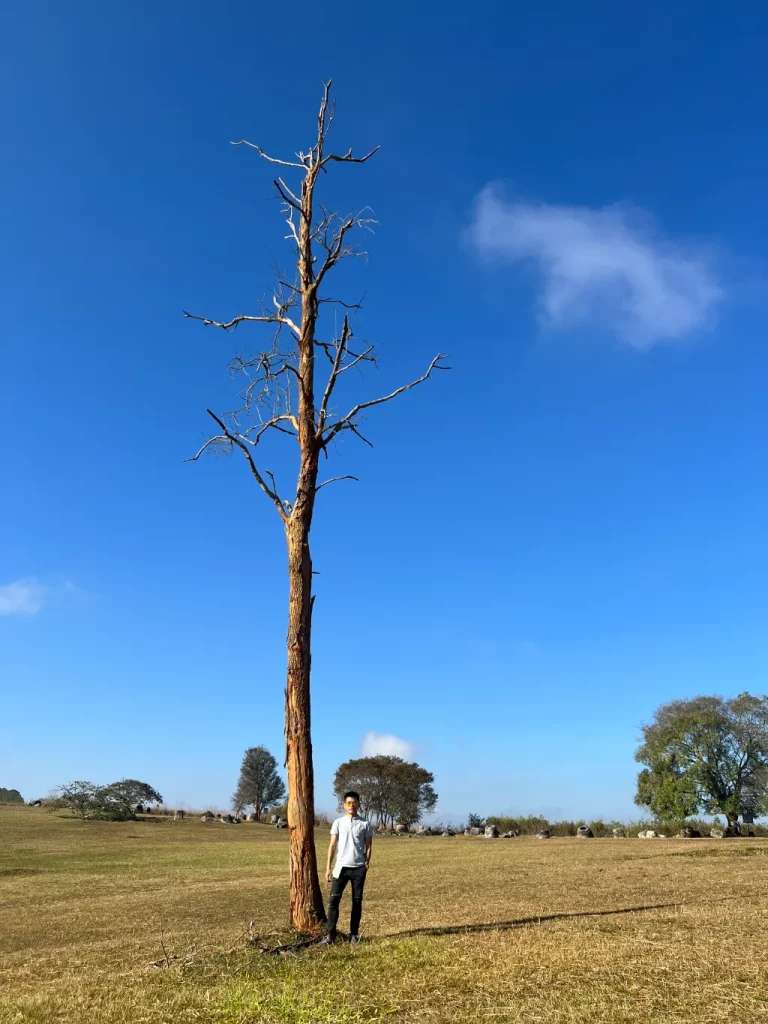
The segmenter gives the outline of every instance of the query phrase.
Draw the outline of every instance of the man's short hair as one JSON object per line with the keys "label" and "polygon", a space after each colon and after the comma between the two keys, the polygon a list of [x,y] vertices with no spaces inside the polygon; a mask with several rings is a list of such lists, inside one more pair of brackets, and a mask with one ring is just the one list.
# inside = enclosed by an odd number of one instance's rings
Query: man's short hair
{"label": "man's short hair", "polygon": [[353,790],[349,790],[344,793],[342,800],[342,802],[345,802],[347,798],[351,797],[355,799],[359,803],[361,802],[359,793]]}

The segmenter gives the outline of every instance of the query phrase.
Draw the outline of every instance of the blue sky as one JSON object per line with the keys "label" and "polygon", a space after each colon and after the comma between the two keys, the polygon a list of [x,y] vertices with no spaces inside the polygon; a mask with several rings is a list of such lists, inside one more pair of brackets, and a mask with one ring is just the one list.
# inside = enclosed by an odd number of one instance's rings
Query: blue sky
{"label": "blue sky", "polygon": [[[767,19],[760,6],[567,4],[335,5],[325,9],[232,3],[50,5],[10,2],[0,15],[4,298],[0,430],[4,486],[0,514],[0,781],[32,798],[71,778],[145,777],[172,803],[227,805],[244,747],[264,742],[281,758],[286,588],[284,548],[277,517],[235,458],[185,462],[207,435],[205,408],[231,409],[238,395],[228,359],[261,348],[259,328],[224,337],[181,318],[183,308],[220,318],[260,310],[276,272],[291,261],[267,166],[229,140],[246,137],[288,156],[309,142],[323,78],[335,78],[337,147],[383,148],[365,168],[338,167],[327,181],[326,201],[346,211],[369,203],[379,221],[367,261],[340,274],[333,288],[365,302],[356,333],[378,345],[379,367],[349,383],[349,395],[370,398],[420,373],[435,351],[447,352],[452,370],[365,420],[374,449],[344,441],[330,467],[361,478],[321,492],[313,530],[316,583],[313,714],[318,806],[330,809],[332,771],[364,748],[402,750],[434,771],[441,818],[477,813],[542,811],[552,816],[631,815],[638,731],[661,702],[698,693],[765,692],[767,547],[765,283]],[[289,453],[275,451],[273,468],[290,480]]]}

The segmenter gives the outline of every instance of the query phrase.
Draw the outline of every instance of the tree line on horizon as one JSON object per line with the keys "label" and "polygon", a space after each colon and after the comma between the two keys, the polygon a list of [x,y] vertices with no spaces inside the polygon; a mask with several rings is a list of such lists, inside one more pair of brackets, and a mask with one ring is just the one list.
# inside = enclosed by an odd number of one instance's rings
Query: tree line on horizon
{"label": "tree line on horizon", "polygon": [[[670,829],[693,823],[697,815],[724,815],[727,834],[738,834],[741,822],[749,825],[768,812],[768,697],[743,693],[730,700],[712,695],[673,701],[658,707],[652,722],[643,727],[643,741],[634,755],[642,767],[638,775],[635,803],[652,813],[654,822]],[[345,761],[336,771],[333,790],[340,805],[344,791],[354,789],[361,795],[360,813],[378,826],[390,829],[397,823],[413,826],[436,807],[438,797],[431,771],[392,755],[379,754]],[[495,825],[499,830],[533,834],[545,827],[561,835],[575,835],[580,824],[588,824],[595,835],[606,835],[623,822],[584,819],[552,822],[540,815],[469,815],[466,826]],[[247,750],[235,799],[236,806],[254,783],[247,778],[247,761],[258,752],[264,796],[273,786],[276,800],[285,796],[274,757],[262,747]]]}
{"label": "tree line on horizon", "polygon": [[[744,693],[730,699],[707,695],[660,705],[652,722],[643,727],[643,741],[634,755],[641,766],[634,803],[650,811],[655,821],[673,827],[684,825],[700,814],[725,816],[727,835],[739,834],[741,822],[749,825],[768,813],[768,697]],[[434,810],[438,800],[433,774],[419,764],[391,755],[378,754],[344,761],[335,772],[333,790],[340,806],[344,792],[351,789],[361,794],[360,814],[384,829],[399,825],[413,826]],[[160,793],[148,784],[134,779],[124,779],[102,786],[80,779],[58,788],[51,803],[66,807],[83,819],[126,821],[146,806],[163,803]],[[278,772],[276,759],[265,746],[255,746],[245,750],[232,803],[237,815],[251,807],[258,821],[275,809],[284,816],[286,787]],[[549,827],[555,834],[572,835],[584,820],[552,822],[539,815],[514,816],[494,814],[483,817],[473,813],[468,816],[467,827],[490,825],[527,835]],[[0,803],[24,803],[20,791],[0,787]],[[597,820],[589,823],[596,836],[622,823]]]}

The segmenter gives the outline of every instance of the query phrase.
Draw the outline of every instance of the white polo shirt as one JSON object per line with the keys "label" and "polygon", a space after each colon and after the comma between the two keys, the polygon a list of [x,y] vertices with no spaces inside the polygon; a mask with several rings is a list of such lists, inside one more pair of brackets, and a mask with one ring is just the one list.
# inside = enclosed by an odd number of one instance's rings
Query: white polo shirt
{"label": "white polo shirt", "polygon": [[333,871],[333,877],[338,878],[343,867],[357,867],[364,866],[366,862],[365,851],[367,843],[374,835],[374,828],[368,821],[357,816],[353,817],[346,814],[333,821],[330,832],[331,836],[336,836],[338,844],[335,863]]}

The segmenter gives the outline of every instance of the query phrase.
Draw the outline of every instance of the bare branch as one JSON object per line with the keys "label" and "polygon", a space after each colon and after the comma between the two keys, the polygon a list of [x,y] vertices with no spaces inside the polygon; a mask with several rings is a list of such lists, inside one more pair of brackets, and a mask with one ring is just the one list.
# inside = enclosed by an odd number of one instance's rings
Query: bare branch
{"label": "bare branch", "polygon": [[194,455],[185,461],[197,461],[207,449],[210,446],[218,442],[223,442],[230,443],[228,439],[225,435],[216,435],[206,440],[202,446],[197,451]]}
{"label": "bare branch", "polygon": [[348,310],[354,310],[358,311],[362,309],[362,301],[355,303],[348,303],[343,300],[336,298],[318,298],[318,305],[329,304],[337,304]]}
{"label": "bare branch", "polygon": [[271,163],[283,166],[297,168],[302,170],[306,169],[304,164],[288,161],[273,157],[256,144],[244,139],[230,141],[234,146],[244,145],[255,150],[262,158]]}
{"label": "bare branch", "polygon": [[375,357],[372,356],[373,349],[373,345],[369,345],[362,353],[356,354],[347,349],[348,354],[355,357],[348,363],[340,367],[338,371],[338,375],[352,368],[360,362],[364,361],[376,363]]}
{"label": "bare branch", "polygon": [[333,240],[329,245],[325,246],[327,253],[322,266],[314,279],[314,287],[317,289],[327,274],[345,254],[343,248],[345,237],[355,225],[355,219],[350,217],[341,224]]}
{"label": "bare branch", "polygon": [[303,214],[301,202],[283,180],[281,177],[277,177],[273,182],[279,194],[285,202],[300,213]]}
{"label": "bare branch", "polygon": [[333,107],[329,110],[330,91],[332,86],[332,78],[323,85],[323,95],[318,113],[316,142],[311,151],[310,160],[315,168],[322,168],[323,162],[323,148],[326,136],[334,117]]}
{"label": "bare branch", "polygon": [[343,480],[351,480],[359,482],[359,478],[353,475],[347,474],[343,475],[337,476],[328,479],[316,486],[316,493],[324,487],[335,482]]}
{"label": "bare branch", "polygon": [[207,409],[208,414],[218,425],[229,442],[240,448],[247,460],[252,474],[262,490],[274,503],[283,522],[287,520],[286,508],[287,504],[278,496],[275,485],[274,478],[271,473],[273,485],[271,489],[260,473],[244,440],[237,435],[231,433],[222,419],[211,410]]}
{"label": "bare branch", "polygon": [[292,292],[295,296],[300,297],[301,293],[301,289],[296,285],[281,279],[277,281],[281,287],[285,288]]}
{"label": "bare branch", "polygon": [[298,252],[301,248],[301,242],[294,223],[292,207],[287,206],[287,211],[286,222],[289,228],[289,234],[284,236],[293,240],[297,247]]}
{"label": "bare branch", "polygon": [[288,327],[297,337],[301,337],[301,332],[297,324],[291,318],[286,315],[286,310],[290,308],[293,304],[294,300],[290,300],[287,302],[281,302],[276,295],[273,295],[273,303],[277,311],[276,315],[277,322]]}
{"label": "bare branch", "polygon": [[[295,415],[288,413],[274,415],[270,420],[266,421],[258,426],[251,427],[237,435],[253,447],[257,446],[262,436],[270,429],[274,429],[284,433],[292,437],[296,437],[299,431],[298,422]],[[295,433],[280,426],[280,422],[289,422]],[[249,435],[256,430],[256,434],[253,439]]]}
{"label": "bare branch", "polygon": [[319,413],[319,432],[321,435],[327,414],[327,407],[341,369],[341,365],[348,341],[352,334],[348,318],[345,314],[341,335],[336,346],[336,350],[332,366],[321,401]]}
{"label": "bare branch", "polygon": [[351,147],[345,154],[330,154],[323,158],[321,166],[323,166],[327,163],[332,161],[337,162],[343,162],[361,164],[366,162],[380,150],[381,146],[377,145],[362,157],[354,157]]}
{"label": "bare branch", "polygon": [[347,426],[361,441],[369,447],[373,448],[374,446],[372,442],[362,434],[358,427],[355,424],[351,423]]}
{"label": "bare branch", "polygon": [[325,446],[340,430],[351,429],[363,439],[353,422],[354,418],[363,410],[385,403],[412,389],[428,379],[434,370],[446,370],[451,368],[440,364],[440,360],[446,357],[439,352],[431,361],[426,371],[418,378],[397,388],[388,394],[375,399],[357,404],[344,416],[329,428],[327,435],[317,437],[320,443]]}
{"label": "bare branch", "polygon": [[[262,316],[246,315],[239,315],[226,322],[221,322],[199,315],[193,314],[185,310],[183,313],[184,317],[200,321],[206,326],[213,326],[225,330],[229,330],[236,327],[243,322],[253,322],[278,324],[286,326],[298,337],[300,333],[299,329],[293,321],[282,313],[270,314]],[[289,308],[286,306],[278,306],[279,309]]]}

